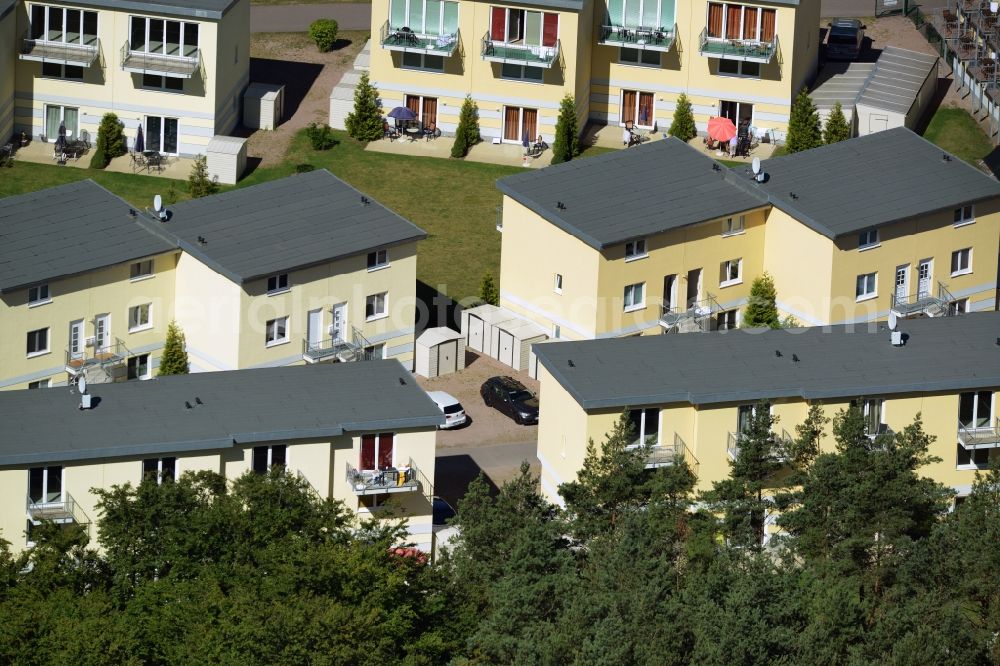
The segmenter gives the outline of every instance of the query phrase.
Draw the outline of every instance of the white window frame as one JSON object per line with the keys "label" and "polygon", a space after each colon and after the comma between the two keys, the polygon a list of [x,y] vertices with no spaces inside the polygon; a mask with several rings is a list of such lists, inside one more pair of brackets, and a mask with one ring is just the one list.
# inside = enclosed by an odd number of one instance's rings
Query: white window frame
{"label": "white window frame", "polygon": [[145,353],[143,354],[137,354],[128,358],[126,362],[126,375],[127,377],[130,370],[129,365],[133,359],[136,359],[135,366],[141,366],[138,360],[145,356],[145,372],[142,374],[137,374],[134,380],[140,381],[151,379],[151,368],[150,353]]}
{"label": "white window frame", "polygon": [[143,481],[147,474],[153,474],[151,469],[148,473],[145,468],[147,461],[156,460],[156,466],[155,477],[158,485],[162,484],[164,480],[163,473],[163,463],[165,459],[170,459],[174,460],[172,481],[177,481],[179,477],[178,460],[177,456],[162,456],[164,457],[146,458],[139,463]]}
{"label": "white window frame", "polygon": [[967,313],[969,312],[970,302],[970,298],[959,298],[948,303],[949,315],[955,315]]}
{"label": "white window frame", "polygon": [[647,430],[647,420],[648,412],[656,409],[656,422],[657,426],[656,435],[656,441],[651,443],[651,446],[657,447],[661,446],[662,420],[662,409],[655,407],[649,407],[645,408],[635,408],[628,411],[633,412],[637,411],[640,413],[639,420],[640,425],[639,430],[636,434],[638,442],[633,444],[628,444],[625,448],[630,451],[646,444]]}
{"label": "white window frame", "polygon": [[[96,22],[96,28],[95,37],[100,35],[100,12],[74,7],[62,7],[38,3],[33,3],[28,9],[27,13],[29,26],[28,36],[32,34],[32,16],[34,7],[41,7],[45,9],[44,17],[44,23],[42,31],[44,36],[36,40],[52,44],[72,44],[83,45],[85,14],[93,14]],[[51,10],[62,11],[63,15],[62,26],[62,40],[48,40],[50,16]],[[80,11],[80,24],[77,32],[80,36],[80,40],[76,42],[66,42],[68,11]]]}
{"label": "white window frame", "polygon": [[955,227],[963,226],[975,223],[975,213],[974,204],[967,204],[955,209],[953,213],[953,223]]}
{"label": "white window frame", "polygon": [[[382,319],[388,317],[388,291],[369,295],[366,298],[366,321],[372,321]],[[376,308],[381,301],[381,309]],[[368,316],[369,306],[372,314]]]}
{"label": "white window frame", "polygon": [[[962,391],[959,395],[959,411],[961,411],[961,396],[970,392],[973,396],[973,423],[971,427],[966,429],[974,430],[981,429],[988,429],[993,427],[993,424],[996,420],[996,393],[988,389],[983,389],[978,391]],[[988,408],[988,417],[986,420],[986,425],[980,428],[975,425],[979,415],[980,405],[979,394],[987,391],[990,395],[990,400]]]}
{"label": "white window frame", "polygon": [[[290,340],[290,329],[289,331],[290,316],[285,316],[277,317],[266,322],[265,331],[265,347],[268,348],[288,343]],[[275,337],[279,329],[279,322],[283,322],[284,330],[284,337]]]}
{"label": "white window frame", "polygon": [[[744,33],[743,27],[747,5],[734,2],[716,2],[716,4],[721,4],[723,7],[722,17],[723,19],[721,31],[723,37],[712,37],[709,39],[718,40],[726,40],[725,36],[727,33],[729,13],[726,9],[727,5],[734,5],[739,4],[740,8],[740,16],[739,39],[744,40],[742,36]],[[747,41],[755,41],[760,42],[761,35],[763,11],[764,7],[754,5],[753,7],[757,9],[755,37],[747,38]],[[705,25],[709,26],[710,3],[706,3]],[[778,20],[779,16],[777,11],[775,11],[775,33],[776,37],[778,33]]]}
{"label": "white window frame", "polygon": [[45,337],[45,349],[37,349],[34,351],[27,351],[27,339],[26,342],[26,358],[32,358],[50,353],[51,343],[50,327],[44,327],[39,329],[35,329],[27,332],[27,337],[38,333],[44,331]]}
{"label": "white window frame", "polygon": [[561,339],[561,327],[557,324],[552,324],[552,339]]}
{"label": "white window frame", "polygon": [[[865,397],[857,399],[856,403],[859,405],[863,416],[865,433],[868,437],[873,438],[877,436],[882,426],[887,424],[886,415],[886,407],[887,401],[883,398],[873,398]],[[878,403],[879,411],[879,420],[876,426],[875,432],[871,432],[869,426],[868,422],[871,417],[871,412],[873,403]]]}
{"label": "white window frame", "polygon": [[[500,75],[502,79],[520,81],[525,83],[540,84],[544,84],[544,76],[545,68],[528,65],[521,65],[514,63],[501,63]],[[541,76],[538,78],[526,77],[527,70],[537,70]],[[519,75],[510,74],[510,67],[520,71]]]}
{"label": "white window frame", "polygon": [[[266,288],[266,292],[268,296],[278,295],[290,291],[290,281],[288,273],[280,273],[268,277],[265,284]],[[271,284],[273,280],[275,285],[272,289]]]}
{"label": "white window frame", "polygon": [[[632,123],[634,127],[650,129],[654,127],[656,123],[656,110],[657,102],[655,93],[648,90],[641,90],[637,88],[622,88],[619,93],[619,127],[626,127],[628,122]],[[641,123],[639,117],[640,105],[640,97],[645,94],[652,97],[652,104],[651,113],[647,123]],[[623,119],[623,115],[625,104],[624,99],[625,93],[635,93],[636,101],[633,111],[633,117],[627,119]]]}
{"label": "white window frame", "polygon": [[130,265],[130,281],[134,282],[150,278],[155,275],[154,259],[145,260],[134,262]]}
{"label": "white window frame", "polygon": [[[724,280],[720,279],[719,287],[723,288],[740,284],[743,282],[742,265],[742,257],[723,261],[720,267],[720,277],[727,276]],[[735,277],[732,277],[733,271],[735,267]]]}
{"label": "white window frame", "polygon": [[[166,54],[166,38],[167,22],[180,23],[179,42],[182,48],[182,57],[192,57],[183,55],[183,46],[185,46],[185,33],[188,26],[197,26],[198,38],[194,49],[200,49],[200,39],[202,35],[201,23],[189,21],[180,21],[173,19],[135,15],[129,15],[129,20],[127,26],[130,51],[155,54],[169,57],[174,54]],[[163,21],[163,34],[158,38],[161,43],[161,51],[149,51],[150,37],[150,21]],[[131,23],[136,20],[145,21],[144,40],[144,46],[142,50],[135,49],[131,39],[133,32]]]}
{"label": "white window frame", "polygon": [[51,379],[44,379],[33,381],[28,383],[28,389],[30,390],[47,388],[51,388]]}
{"label": "white window frame", "polygon": [[[861,302],[877,298],[878,290],[878,272],[870,272],[872,273],[859,274],[856,278],[856,302]],[[858,294],[858,287],[861,279],[865,280],[866,291]]]}
{"label": "white window frame", "polygon": [[631,241],[625,242],[625,261],[630,262],[648,257],[647,248],[647,242],[645,238]]}
{"label": "white window frame", "polygon": [[739,235],[745,233],[745,215],[739,215],[726,218],[722,221],[722,236],[725,237]]}
{"label": "white window frame", "polygon": [[[42,475],[43,496],[37,504],[41,506],[61,503],[66,498],[66,467],[59,465],[43,465],[36,467],[31,467],[27,470],[29,475],[28,482],[28,491],[26,494],[30,500],[30,486],[31,470],[39,467],[43,470]],[[49,502],[45,496],[49,494],[49,470],[57,467],[60,471],[60,483],[58,499]]]}
{"label": "white window frame", "polygon": [[[49,79],[73,82],[82,82],[84,79],[84,67],[77,65],[72,65],[61,63],[47,61],[43,61],[41,65],[40,72],[42,77]],[[46,67],[54,67],[59,68],[59,73],[46,73]],[[73,71],[72,75],[66,72],[69,71]],[[78,70],[79,74],[75,75]]]}
{"label": "white window frame", "polygon": [[[716,315],[716,326],[717,330],[734,330],[740,327],[740,310],[737,308],[733,309],[720,311]],[[732,324],[731,326],[727,320],[725,327],[719,326],[719,322],[722,317],[728,319],[732,319]]]}
{"label": "white window frame", "polygon": [[[716,72],[718,76],[736,78],[757,79],[761,79],[761,63],[749,61],[740,61],[724,59],[718,59]],[[728,72],[722,71],[723,63],[726,63],[726,66],[736,65],[736,72]],[[749,66],[756,66],[758,72],[754,73],[747,73],[743,70]]]}
{"label": "white window frame", "polygon": [[390,267],[387,248],[382,248],[368,253],[366,258],[367,270],[368,272],[372,272],[384,269]]}
{"label": "white window frame", "polygon": [[[409,27],[416,33],[420,34],[441,36],[451,34],[443,32],[444,28],[446,3],[454,0],[445,0],[440,2],[439,13],[437,20],[437,25],[428,30],[427,23],[428,12],[427,11],[426,0],[403,0],[404,4],[404,12],[406,19],[403,25],[392,25],[392,1],[388,5],[390,29],[399,29],[405,27]],[[410,4],[417,1],[421,6],[421,25],[408,25],[410,14]],[[456,6],[458,23],[455,25],[460,25],[461,17],[460,3],[455,2]]]}
{"label": "white window frame", "polygon": [[[662,65],[662,52],[644,49],[634,49],[627,47],[620,47],[619,50],[618,64],[629,66],[633,66],[659,69]],[[636,52],[636,60],[631,60],[626,58],[626,52]],[[657,62],[644,62],[643,57],[655,57]]]}
{"label": "white window frame", "polygon": [[366,356],[371,355],[377,359],[384,359],[388,357],[386,356],[387,350],[387,345],[384,343],[378,343],[365,347],[363,351]]}
{"label": "white window frame", "polygon": [[[152,319],[152,303],[144,303],[130,307],[128,313],[129,333],[139,332],[153,328]],[[141,314],[144,307],[145,309],[145,321],[142,323],[137,315]]]}
{"label": "white window frame", "polygon": [[879,232],[877,228],[873,228],[859,233],[858,238],[858,247],[859,251],[863,251],[875,248],[880,246]]}
{"label": "white window frame", "polygon": [[[273,455],[275,447],[282,447],[284,451],[284,456],[285,460],[283,466],[288,470],[290,463],[290,446],[286,444],[270,444],[250,447],[249,454],[250,454],[249,469],[255,473],[265,474],[269,472],[271,468],[275,465]],[[254,468],[254,451],[260,449],[266,449],[266,469],[262,471]]]}
{"label": "white window frame", "polygon": [[[973,272],[973,250],[972,246],[967,248],[963,248],[952,252],[951,267],[952,267],[951,276],[956,276],[970,274]],[[957,269],[954,268],[956,264],[956,257],[962,258],[964,252],[965,259],[965,266]]]}
{"label": "white window frame", "polygon": [[50,286],[46,283],[30,287],[27,291],[27,303],[29,308],[41,306],[52,302]]}
{"label": "white window frame", "polygon": [[[161,75],[149,74],[143,74],[140,78],[140,84],[143,89],[169,93],[180,94],[184,94],[184,79],[179,77],[173,77]],[[179,82],[180,87],[168,87],[166,84],[167,80]],[[147,77],[156,79],[160,79],[158,84],[147,83]]]}
{"label": "white window frame", "polygon": [[[403,52],[400,60],[401,68],[405,69],[422,71],[433,73],[443,73],[445,68],[445,61],[444,56],[420,53]],[[415,58],[419,59],[419,64],[408,63],[407,58]],[[441,66],[435,66],[428,63],[434,63],[439,61]]]}
{"label": "white window frame", "polygon": [[563,276],[559,273],[554,273],[554,292],[559,294],[563,294]]}
{"label": "white window frame", "polygon": [[[623,312],[632,312],[644,309],[646,306],[645,301],[646,283],[644,282],[630,284],[625,286],[623,292]],[[637,302],[635,298],[637,290],[640,298]]]}
{"label": "white window frame", "polygon": [[[982,470],[989,469],[990,449],[979,449],[967,450],[960,443],[956,443],[956,462],[955,466],[956,470],[967,471]],[[969,463],[964,463],[959,462],[958,455],[969,455]],[[977,455],[984,457],[985,460],[976,461]]]}

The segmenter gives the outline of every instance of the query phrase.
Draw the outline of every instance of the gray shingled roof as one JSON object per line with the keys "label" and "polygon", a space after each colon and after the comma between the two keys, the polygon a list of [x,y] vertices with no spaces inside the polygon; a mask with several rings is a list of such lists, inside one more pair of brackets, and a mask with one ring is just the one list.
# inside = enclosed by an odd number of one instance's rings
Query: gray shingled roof
{"label": "gray shingled roof", "polygon": [[[501,191],[592,247],[600,249],[629,240],[755,208],[765,203],[760,195],[728,184],[725,177],[726,168],[674,137],[664,140],[583,160],[576,160],[539,170],[526,172],[498,180],[497,185]],[[558,209],[558,202],[564,203],[565,209]]]}
{"label": "gray shingled roof", "polygon": [[909,336],[904,347],[891,347],[889,332],[882,323],[873,332],[868,325],[823,327],[786,330],[747,330],[549,343],[532,347],[538,359],[585,410],[685,402],[698,405],[784,398],[825,399],[1000,387],[1000,312],[983,312],[954,317],[901,320],[899,330]]}
{"label": "gray shingled roof", "polygon": [[871,77],[860,93],[857,103],[902,114],[908,113],[915,102],[918,93],[932,71],[936,73],[938,57],[887,45],[880,54]]}
{"label": "gray shingled roof", "polygon": [[1000,196],[1000,183],[907,129],[896,128],[766,161],[762,164],[768,180],[759,186],[739,170],[730,171],[729,180],[754,192],[765,193],[773,204],[820,233],[832,238],[935,211],[952,209],[963,204]]}
{"label": "gray shingled roof", "polygon": [[[426,232],[370,198],[365,205],[362,193],[325,170],[311,172],[170,206],[171,218],[161,229],[180,238],[182,248],[237,283],[368,251],[373,248],[426,238]],[[199,236],[208,241],[203,246],[198,243]]]}
{"label": "gray shingled roof", "polygon": [[406,428],[433,428],[444,422],[441,411],[397,360],[377,361],[215,372],[163,377],[147,381],[93,385],[88,390],[97,405],[91,410],[79,410],[80,397],[66,388],[0,392],[0,422],[4,423],[4,436],[0,442],[0,465],[9,466],[124,456],[142,456],[227,448],[236,445],[338,436],[345,432],[388,431]]}
{"label": "gray shingled roof", "polygon": [[111,9],[118,11],[132,11],[144,14],[156,14],[203,19],[219,19],[240,0],[77,0],[73,3],[79,6]]}
{"label": "gray shingled roof", "polygon": [[150,234],[129,215],[130,205],[91,180],[85,180],[31,193],[5,198],[0,202],[0,293],[47,281],[133,260],[173,249],[174,244]]}

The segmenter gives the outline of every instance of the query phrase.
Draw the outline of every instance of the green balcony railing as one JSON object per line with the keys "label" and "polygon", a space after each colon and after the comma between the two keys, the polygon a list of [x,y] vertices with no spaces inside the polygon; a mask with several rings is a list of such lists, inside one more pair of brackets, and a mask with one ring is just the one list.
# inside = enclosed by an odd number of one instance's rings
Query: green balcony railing
{"label": "green balcony railing", "polygon": [[648,50],[668,52],[673,48],[676,40],[677,29],[676,24],[671,27],[651,27],[623,25],[600,25],[598,43],[605,45],[642,50]]}
{"label": "green balcony railing", "polygon": [[416,32],[407,27],[393,27],[387,20],[382,26],[380,32],[380,44],[386,50],[437,55],[444,57],[451,57],[456,51],[460,41],[460,31],[456,28],[455,33],[447,34],[433,34]]}
{"label": "green balcony railing", "polygon": [[701,33],[699,39],[699,55],[710,58],[746,61],[762,63],[770,63],[778,52],[779,44],[777,34],[771,41],[764,41],[756,39],[731,39],[709,36],[706,28]]}
{"label": "green balcony railing", "polygon": [[561,45],[559,39],[551,46],[526,45],[518,43],[511,43],[493,40],[488,31],[482,39],[481,53],[483,60],[508,64],[546,68],[551,68],[558,60]]}

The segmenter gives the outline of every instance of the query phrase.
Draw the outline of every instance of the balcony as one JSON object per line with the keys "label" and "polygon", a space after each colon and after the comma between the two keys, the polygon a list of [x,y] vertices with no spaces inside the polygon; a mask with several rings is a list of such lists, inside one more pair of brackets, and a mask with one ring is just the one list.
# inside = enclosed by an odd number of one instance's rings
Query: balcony
{"label": "balcony", "polygon": [[[779,462],[786,462],[788,458],[787,452],[793,440],[791,436],[786,430],[782,429],[781,433],[773,433],[774,437],[774,444],[777,449],[777,453],[773,458]],[[739,455],[740,449],[740,441],[743,434],[729,432],[727,438],[727,454],[731,461],[735,461]]]}
{"label": "balcony", "polygon": [[699,54],[704,57],[720,59],[754,62],[765,64],[771,63],[777,52],[779,45],[777,34],[771,41],[764,41],[753,39],[729,39],[709,36],[706,28],[701,32],[699,40]]}
{"label": "balcony", "polygon": [[456,32],[452,34],[427,34],[415,32],[408,27],[392,28],[387,20],[380,30],[380,43],[383,49],[395,51],[450,57],[456,52],[460,39],[460,32],[456,27]]}
{"label": "balcony", "polygon": [[893,292],[891,309],[898,317],[907,318],[921,316],[933,317],[950,315],[951,311],[949,305],[955,298],[940,281],[936,295],[927,289],[913,294],[903,295]]}
{"label": "balcony", "polygon": [[27,501],[27,508],[28,518],[35,524],[45,521],[50,521],[60,523],[76,523],[82,525],[89,525],[90,521],[88,517],[68,493],[62,493],[50,498],[35,500],[28,496]]}
{"label": "balcony", "polygon": [[1000,419],[997,419],[992,426],[987,423],[983,425],[967,427],[960,423],[958,427],[958,440],[962,447],[968,450],[1000,448]]}
{"label": "balcony", "polygon": [[603,45],[653,51],[669,52],[675,44],[677,31],[676,24],[671,28],[661,27],[657,28],[640,26],[601,25],[598,43]]}
{"label": "balcony", "polygon": [[560,49],[560,41],[556,40],[555,46],[532,46],[516,43],[501,42],[492,40],[488,31],[482,39],[481,55],[483,60],[508,64],[546,68],[551,68],[558,60]]}
{"label": "balcony", "polygon": [[431,497],[434,489],[410,458],[406,466],[376,470],[358,470],[348,462],[346,466],[346,479],[353,492],[358,496],[421,492],[424,496]]}
{"label": "balcony", "polygon": [[152,53],[144,51],[133,50],[127,40],[121,50],[121,67],[125,71],[141,74],[156,75],[188,79],[193,77],[200,67],[200,49],[196,48],[189,50],[187,54],[180,54]]}
{"label": "balcony", "polygon": [[103,368],[124,363],[131,354],[122,341],[116,338],[114,343],[100,349],[94,344],[93,339],[88,339],[82,351],[76,352],[68,348],[65,353],[65,371],[71,375],[75,376],[87,368],[96,366]]}
{"label": "balcony", "polygon": [[84,67],[89,67],[98,59],[100,52],[100,40],[95,36],[84,36],[80,43],[70,43],[62,41],[51,41],[40,39],[28,38],[25,32],[19,56],[20,60],[54,63],[65,65]]}
{"label": "balcony", "polygon": [[659,322],[661,326],[668,331],[677,332],[694,332],[711,330],[713,316],[723,310],[713,296],[709,294],[705,299],[698,301],[693,301],[685,308],[672,307],[662,304]]}
{"label": "balcony", "polygon": [[364,360],[373,360],[375,357],[372,351],[365,351],[372,346],[357,328],[352,328],[352,341],[348,341],[340,337],[332,337],[313,342],[307,337],[303,339],[303,360],[309,363],[316,363],[324,361],[345,362]]}
{"label": "balcony", "polygon": [[679,460],[686,461],[694,472],[697,473],[699,463],[680,436],[675,432],[673,444],[667,445],[655,445],[649,448],[645,463],[645,469],[654,469],[673,465]]}

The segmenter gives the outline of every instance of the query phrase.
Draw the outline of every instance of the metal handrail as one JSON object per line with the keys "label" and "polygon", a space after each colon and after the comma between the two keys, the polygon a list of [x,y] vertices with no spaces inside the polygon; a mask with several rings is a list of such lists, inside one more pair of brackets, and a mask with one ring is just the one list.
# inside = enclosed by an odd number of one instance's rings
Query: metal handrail
{"label": "metal handrail", "polygon": [[95,343],[92,347],[84,344],[82,352],[75,354],[68,347],[65,351],[65,367],[79,369],[94,365],[104,366],[119,363],[128,357],[132,355],[130,351],[120,339],[115,338],[114,343],[103,349],[97,347]]}
{"label": "metal handrail", "polygon": [[[727,454],[730,459],[736,461],[740,451],[740,439],[744,436],[740,433],[727,432]],[[774,433],[775,442],[784,448],[794,441],[790,434],[783,428],[780,434]],[[774,456],[774,459],[780,462],[785,462],[788,458],[786,454],[786,447],[782,452]]]}
{"label": "metal handrail", "polygon": [[[481,41],[481,58],[486,59],[491,59],[499,62],[517,64],[528,66],[539,66],[546,67],[558,60],[561,49],[561,40],[557,39],[553,46],[515,44],[491,39],[491,31],[487,31]],[[496,52],[498,47],[509,53],[521,55],[500,55]]]}
{"label": "metal handrail", "polygon": [[[62,41],[52,41],[41,38],[28,37],[29,31],[25,31],[22,36],[21,54],[28,55],[36,48],[41,47],[56,54],[52,59],[42,55],[41,60],[84,62],[91,63],[97,58],[100,51],[100,39],[94,36],[95,44],[78,44]],[[58,55],[61,51],[62,55]]]}
{"label": "metal handrail", "polygon": [[699,51],[704,55],[707,51],[708,44],[722,45],[722,50],[717,54],[723,58],[727,56],[745,58],[752,57],[769,59],[777,53],[779,45],[777,32],[770,41],[754,39],[715,37],[708,36],[707,27],[701,31],[699,38]]}
{"label": "metal handrail", "polygon": [[992,426],[988,425],[983,427],[966,427],[960,421],[958,424],[958,434],[959,442],[965,449],[988,448],[995,448],[1000,446],[1000,418],[997,418]]}
{"label": "metal handrail", "polygon": [[352,490],[358,495],[383,494],[421,490],[421,482],[427,480],[410,458],[406,469],[368,470],[359,470],[348,462],[346,464],[346,479]]}
{"label": "metal handrail", "polygon": [[901,295],[894,290],[891,295],[891,305],[893,309],[923,304],[942,305],[946,305],[955,299],[954,297],[944,284],[939,281],[937,283],[937,295],[934,295],[930,292],[922,292],[918,291],[913,293]]}
{"label": "metal handrail", "polygon": [[[124,70],[128,61],[129,66],[145,70],[156,70],[151,64],[162,64],[166,62],[182,63],[191,66],[193,71],[199,69],[201,61],[200,54],[200,48],[196,48],[193,55],[186,55],[148,52],[131,49],[130,41],[126,40],[120,51],[120,61]],[[138,65],[132,65],[131,61],[138,61]]]}
{"label": "metal handrail", "polygon": [[[625,23],[621,25],[608,24],[600,26],[600,32],[599,43],[622,44],[639,47],[646,46],[660,46],[669,51],[675,43],[677,32],[676,22],[671,30],[664,27],[649,27]],[[640,33],[648,37],[640,40]]]}
{"label": "metal handrail", "polygon": [[[460,29],[456,28],[455,33],[424,33],[402,29],[406,26],[392,26],[388,19],[380,29],[380,39],[379,44],[385,47],[400,47],[404,51],[410,50],[424,52],[437,52],[441,55],[448,56],[452,55],[460,42]],[[443,40],[447,40],[444,45],[439,44]]]}
{"label": "metal handrail", "polygon": [[59,499],[52,501],[33,501],[30,495],[26,496],[26,508],[29,518],[34,521],[49,520],[64,520],[69,519],[78,524],[87,525],[91,522],[88,516],[70,494],[64,492],[59,495]]}
{"label": "metal handrail", "polygon": [[712,294],[707,294],[705,299],[692,302],[686,307],[671,307],[661,304],[661,312],[660,321],[671,327],[678,325],[682,321],[690,319],[699,322],[721,311],[721,307]]}

